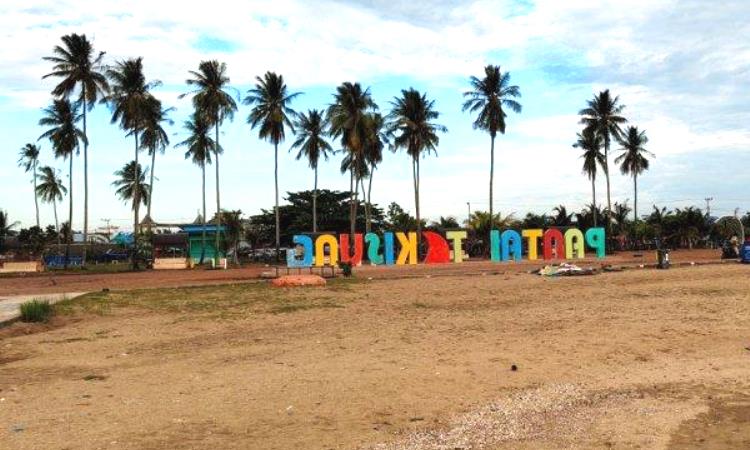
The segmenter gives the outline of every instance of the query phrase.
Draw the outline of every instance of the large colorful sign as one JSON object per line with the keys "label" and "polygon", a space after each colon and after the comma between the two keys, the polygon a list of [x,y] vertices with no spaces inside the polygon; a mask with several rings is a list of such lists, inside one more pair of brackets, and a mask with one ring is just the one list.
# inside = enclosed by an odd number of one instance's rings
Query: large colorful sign
{"label": "large colorful sign", "polygon": [[[367,248],[367,258],[371,264],[401,265],[418,263],[417,232],[384,232],[382,236],[375,233],[355,234],[353,241],[353,252],[350,248],[350,234],[340,234],[338,238],[330,234],[319,235],[314,242],[312,237],[305,235],[296,235],[292,238],[296,248],[287,251],[287,266],[292,267],[305,267],[331,265],[336,265],[341,262],[357,265],[362,264],[366,244]],[[558,229],[527,229],[520,232],[513,230],[491,230],[490,235],[490,255],[492,261],[518,261],[522,259],[523,248],[522,241],[526,240],[529,260],[539,260],[538,245],[542,244],[543,260],[562,259],[579,259],[585,257],[586,247],[594,250],[598,258],[603,258],[605,254],[605,232],[603,228],[589,228],[585,233],[576,228],[569,228],[564,233]],[[427,245],[427,252],[422,262],[427,264],[450,263],[461,263],[464,259],[462,244],[467,237],[467,232],[463,230],[445,232],[445,237],[435,232],[425,230],[422,235]]]}

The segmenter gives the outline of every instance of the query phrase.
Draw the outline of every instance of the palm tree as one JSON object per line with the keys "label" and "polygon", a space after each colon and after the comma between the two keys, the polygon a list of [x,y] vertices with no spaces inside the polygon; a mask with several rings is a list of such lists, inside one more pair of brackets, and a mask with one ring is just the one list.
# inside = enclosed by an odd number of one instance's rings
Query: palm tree
{"label": "palm tree", "polygon": [[26,173],[32,172],[34,187],[34,194],[36,218],[36,226],[40,227],[39,209],[36,191],[37,191],[37,168],[40,149],[36,144],[28,143],[20,149],[19,156],[18,165],[23,168]]}
{"label": "palm tree", "polygon": [[604,159],[605,163],[603,167],[605,172],[607,191],[607,229],[611,225],[612,219],[612,210],[610,184],[610,178],[608,166],[608,157],[611,138],[618,139],[622,132],[620,125],[628,121],[620,115],[626,106],[619,104],[619,97],[612,97],[608,89],[601,92],[592,99],[587,102],[588,106],[578,112],[582,117],[580,122],[587,128],[594,130],[604,141]]}
{"label": "palm tree", "polygon": [[114,173],[117,178],[112,184],[116,189],[116,193],[119,198],[124,201],[132,201],[132,209],[135,210],[138,206],[136,202],[146,205],[148,204],[150,185],[145,182],[148,169],[144,170],[136,161],[130,161]]}
{"label": "palm tree", "polygon": [[42,78],[54,77],[62,79],[51,93],[58,98],[68,99],[75,90],[80,89],[77,102],[82,105],[84,156],[84,224],[83,231],[84,242],[87,242],[88,232],[88,156],[87,122],[86,109],[91,110],[97,101],[106,95],[109,90],[108,82],[103,73],[104,67],[102,63],[105,52],[95,52],[91,43],[84,34],[80,35],[73,33],[62,37],[62,46],[58,45],[53,48],[53,56],[42,58],[53,63],[53,71]]}
{"label": "palm tree", "polygon": [[[232,120],[237,107],[235,100],[226,90],[230,80],[227,74],[227,67],[225,63],[220,63],[214,60],[200,62],[198,70],[188,72],[194,77],[186,80],[187,86],[193,86],[197,89],[180,96],[193,95],[192,100],[195,110],[206,116],[209,126],[215,127],[214,151],[216,175],[216,191],[217,213],[221,212],[220,194],[219,155],[222,151],[219,141],[219,129],[225,118]],[[220,241],[221,219],[221,214],[217,214],[216,250],[215,259],[218,266]]]}
{"label": "palm tree", "polygon": [[19,222],[10,222],[10,220],[7,211],[1,210],[0,208],[0,252],[4,250],[5,238],[13,233],[13,229],[19,225]]}
{"label": "palm tree", "polygon": [[201,169],[202,179],[202,209],[203,213],[201,217],[202,227],[202,249],[199,264],[203,264],[205,256],[206,240],[206,193],[205,170],[206,164],[211,164],[211,153],[216,149],[216,143],[210,136],[210,124],[205,115],[196,110],[189,121],[184,122],[184,127],[189,133],[188,138],[175,146],[179,147],[186,146],[185,159],[191,158],[194,164],[198,165]]}
{"label": "palm tree", "polygon": [[149,219],[149,232],[152,221],[151,211],[152,205],[152,197],[154,189],[154,177],[156,156],[157,150],[163,154],[166,148],[169,144],[169,139],[167,134],[162,125],[164,122],[170,125],[174,123],[166,116],[173,108],[163,109],[160,101],[154,97],[150,97],[149,106],[146,117],[140,140],[141,147],[147,149],[151,157],[150,180],[150,184],[149,198],[147,204],[147,216]]}
{"label": "palm tree", "polygon": [[39,122],[40,126],[51,127],[38,138],[47,139],[51,142],[56,158],[69,159],[69,182],[68,187],[69,197],[69,213],[68,222],[71,232],[67,234],[66,247],[65,269],[67,266],[70,255],[70,246],[72,238],[73,194],[73,162],[74,152],[78,154],[79,142],[86,142],[86,135],[75,125],[81,118],[68,99],[56,99],[51,106],[44,110],[45,115]]}
{"label": "palm tree", "polygon": [[644,148],[648,141],[645,131],[640,131],[636,126],[630,126],[625,131],[623,139],[619,139],[622,153],[615,159],[615,163],[620,165],[621,173],[627,175],[632,175],[634,185],[634,205],[633,209],[634,217],[634,222],[638,222],[637,207],[637,176],[649,169],[649,161],[646,157],[646,155],[654,156],[654,154]]}
{"label": "palm tree", "polygon": [[285,127],[289,127],[290,131],[294,134],[294,125],[290,118],[296,114],[289,106],[292,100],[301,93],[289,93],[282,75],[269,71],[264,74],[263,78],[257,76],[254,88],[249,90],[244,100],[245,104],[254,106],[247,120],[252,129],[259,127],[258,138],[267,140],[274,144],[275,214],[275,223],[276,253],[278,257],[280,242],[278,173],[278,144],[284,141],[285,135]]}
{"label": "palm tree", "polygon": [[439,142],[438,132],[446,132],[447,128],[434,122],[439,117],[439,113],[434,110],[434,101],[427,99],[426,94],[422,94],[412,88],[401,91],[401,97],[395,97],[391,103],[392,109],[388,116],[389,122],[388,126],[389,132],[393,137],[393,150],[403,148],[412,159],[412,166],[417,228],[417,238],[419,243],[421,235],[421,223],[419,195],[420,189],[420,158],[432,152],[436,153]]}
{"label": "palm tree", "polygon": [[328,154],[333,151],[332,147],[324,138],[327,132],[327,123],[322,111],[318,110],[309,110],[306,115],[305,113],[298,114],[294,125],[297,133],[295,142],[292,144],[291,149],[299,149],[296,158],[298,160],[304,157],[307,161],[310,168],[314,170],[313,213],[313,233],[317,233],[317,207],[318,185],[318,164],[321,157],[328,161]]}
{"label": "palm tree", "polygon": [[[150,93],[150,89],[161,84],[157,81],[147,83],[143,71],[142,57],[138,57],[117,62],[114,67],[107,69],[106,73],[111,82],[111,93],[105,98],[112,110],[111,123],[119,123],[121,128],[134,136],[135,150],[134,164],[139,167],[139,151],[141,147],[139,140],[139,132],[145,129],[152,108],[155,101]],[[133,269],[138,269],[138,260],[137,256],[139,227],[139,211],[141,203],[147,204],[146,200],[141,200],[142,195],[139,191],[140,184],[136,183],[133,187],[134,223],[133,235],[134,243],[132,258]]]}
{"label": "palm tree", "polygon": [[556,206],[553,210],[552,225],[560,227],[564,227],[569,226],[572,224],[573,213],[567,213],[567,209],[563,204]]}
{"label": "palm tree", "polygon": [[376,112],[372,112],[365,115],[367,132],[363,154],[363,159],[368,167],[368,188],[365,194],[364,183],[362,179],[362,189],[365,200],[366,232],[370,233],[372,226],[372,218],[370,213],[372,182],[375,170],[382,161],[383,157],[383,150],[389,143],[389,137],[387,133],[384,119],[382,115]]}
{"label": "palm tree", "polygon": [[359,83],[345,82],[337,87],[333,103],[329,105],[327,111],[330,133],[333,138],[340,138],[341,145],[347,156],[342,166],[346,165],[350,172],[350,239],[354,239],[356,224],[357,201],[355,195],[355,174],[361,171],[357,162],[362,159],[366,138],[368,131],[366,116],[369,110],[377,110],[377,106],[370,95],[369,88],[363,90]]}
{"label": "palm tree", "polygon": [[463,105],[463,111],[478,112],[477,116],[473,124],[474,128],[489,132],[491,138],[489,208],[489,215],[493,216],[494,155],[495,139],[498,131],[504,135],[506,128],[505,118],[507,117],[504,106],[517,113],[521,113],[522,105],[513,99],[522,97],[518,86],[510,84],[510,73],[502,72],[500,66],[486,65],[483,79],[472,76],[470,82],[472,89],[463,94],[467,99]]}
{"label": "palm tree", "polygon": [[592,189],[592,200],[593,226],[597,227],[596,189],[596,183],[597,167],[600,166],[606,171],[606,160],[604,155],[601,151],[603,140],[602,136],[596,132],[594,128],[586,128],[582,132],[577,134],[577,140],[573,147],[579,148],[583,149],[582,157],[584,161],[582,170],[588,177],[591,181]]}
{"label": "palm tree", "polygon": [[57,201],[62,201],[63,197],[68,191],[65,187],[56,170],[49,166],[40,167],[40,172],[38,176],[40,182],[35,188],[36,195],[41,198],[43,202],[52,203],[53,207],[55,222],[55,228],[57,232],[59,244],[60,231],[56,205]]}

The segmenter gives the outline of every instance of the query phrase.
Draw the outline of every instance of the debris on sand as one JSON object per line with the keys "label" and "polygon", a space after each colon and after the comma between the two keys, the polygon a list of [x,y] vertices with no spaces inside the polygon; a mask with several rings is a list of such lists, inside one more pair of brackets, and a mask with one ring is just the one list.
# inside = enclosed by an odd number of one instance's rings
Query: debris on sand
{"label": "debris on sand", "polygon": [[574,264],[567,263],[563,263],[559,265],[548,265],[535,272],[543,276],[570,276],[591,275],[598,274],[597,270],[591,267],[586,268],[582,268]]}

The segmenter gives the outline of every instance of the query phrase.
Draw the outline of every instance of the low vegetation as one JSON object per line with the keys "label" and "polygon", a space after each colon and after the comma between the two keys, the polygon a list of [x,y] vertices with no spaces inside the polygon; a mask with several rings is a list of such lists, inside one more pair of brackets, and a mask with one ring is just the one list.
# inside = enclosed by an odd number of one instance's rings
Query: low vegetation
{"label": "low vegetation", "polygon": [[54,310],[49,301],[43,301],[35,299],[34,300],[28,301],[21,304],[20,309],[21,316],[20,317],[22,322],[47,322],[52,317]]}

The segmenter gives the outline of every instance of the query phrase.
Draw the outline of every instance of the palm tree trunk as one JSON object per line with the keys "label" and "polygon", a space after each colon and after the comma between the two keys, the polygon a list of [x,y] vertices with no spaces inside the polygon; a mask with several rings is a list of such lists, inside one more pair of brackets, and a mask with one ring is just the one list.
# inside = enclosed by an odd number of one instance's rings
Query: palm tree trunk
{"label": "palm tree trunk", "polygon": [[353,244],[354,235],[356,227],[355,222],[356,217],[355,212],[355,207],[354,184],[354,168],[353,165],[350,169],[350,239],[351,243],[350,248]]}
{"label": "palm tree trunk", "polygon": [[596,229],[597,225],[597,213],[596,198],[595,177],[591,176],[592,186],[592,205],[593,221],[593,225]]}
{"label": "palm tree trunk", "polygon": [[201,218],[202,228],[202,237],[201,254],[199,262],[199,265],[203,265],[205,257],[205,252],[207,240],[206,231],[206,187],[205,166],[205,162],[201,163],[202,175],[202,214]]}
{"label": "palm tree trunk", "polygon": [[420,163],[417,157],[416,164],[416,210],[417,228],[417,232],[418,254],[420,249],[422,228],[420,206],[420,184],[421,180],[420,169]]}
{"label": "palm tree trunk", "polygon": [[36,170],[37,166],[37,162],[38,161],[34,160],[33,164],[34,198],[35,202],[36,220],[36,226],[40,228],[40,222],[39,209],[37,191],[37,174]]}
{"label": "palm tree trunk", "polygon": [[413,179],[415,200],[415,204],[417,227],[417,248],[419,249],[420,240],[421,236],[421,221],[419,201],[419,162],[417,157],[413,157],[412,163],[413,173]]}
{"label": "palm tree trunk", "polygon": [[214,260],[218,268],[220,257],[220,234],[222,218],[220,203],[220,180],[219,157],[219,130],[218,117],[216,118],[215,133],[215,149],[216,189],[217,219],[217,225],[215,239],[215,256]]}
{"label": "palm tree trunk", "polygon": [[275,151],[274,160],[274,168],[275,190],[275,238],[276,260],[279,261],[280,243],[280,228],[279,205],[278,172],[278,143],[275,143],[274,146]]}
{"label": "palm tree trunk", "polygon": [[151,215],[152,205],[152,201],[154,186],[154,170],[155,162],[156,148],[152,148],[152,155],[150,179],[150,188],[147,209],[147,216],[149,217],[148,232],[150,233],[152,228],[151,223],[154,221]]}
{"label": "palm tree trunk", "polygon": [[133,242],[132,266],[133,270],[138,270],[138,239],[140,195],[140,179],[139,162],[138,139],[138,131],[135,129],[134,136],[135,147],[134,172],[134,192],[133,196],[134,206],[134,219]]}
{"label": "palm tree trunk", "polygon": [[[493,133],[491,136],[491,163],[490,167],[489,198],[489,204],[490,222],[492,225],[494,215],[493,214],[493,197],[494,175],[494,148],[495,136]],[[492,226],[489,227],[492,229]]]}
{"label": "palm tree trunk", "polygon": [[317,233],[317,206],[318,184],[318,170],[317,165],[314,169],[314,180],[313,203],[313,233]]}
{"label": "palm tree trunk", "polygon": [[[375,166],[373,163],[371,166],[370,175],[368,183],[367,201],[369,205],[368,208],[372,207],[371,202],[372,179],[374,174]],[[368,213],[368,218],[367,231],[370,232],[372,228],[372,222],[371,209]]]}
{"label": "palm tree trunk", "polygon": [[[88,147],[87,129],[86,98],[86,87],[85,83],[81,83],[82,93],[82,100],[83,98],[82,106],[83,112],[82,116],[83,121],[84,149],[84,216],[83,239],[85,245],[88,241],[88,159],[87,155]],[[72,221],[71,223],[71,235],[72,233]]]}
{"label": "palm tree trunk", "polygon": [[612,215],[611,201],[610,176],[608,166],[609,133],[605,133],[605,171],[607,194],[607,220],[606,229],[608,234],[612,221],[611,213]]}
{"label": "palm tree trunk", "polygon": [[637,203],[637,174],[635,173],[633,174],[634,188],[634,207],[633,211],[634,213],[634,223],[637,223],[638,219],[637,210],[638,201]]}
{"label": "palm tree trunk", "polygon": [[365,188],[364,179],[360,177],[360,183],[362,191],[363,200],[365,204],[365,229],[368,234],[370,231],[370,215],[369,202]]}
{"label": "palm tree trunk", "polygon": [[74,155],[72,151],[69,157],[69,222],[68,220],[69,228],[69,232],[66,241],[66,246],[64,268],[67,269],[69,263],[70,255],[70,247],[73,236],[72,222],[73,212],[73,159]]}
{"label": "palm tree trunk", "polygon": [[55,226],[57,238],[57,243],[59,246],[60,242],[60,233],[59,224],[56,206],[56,201],[53,197],[53,207],[55,222]]}

